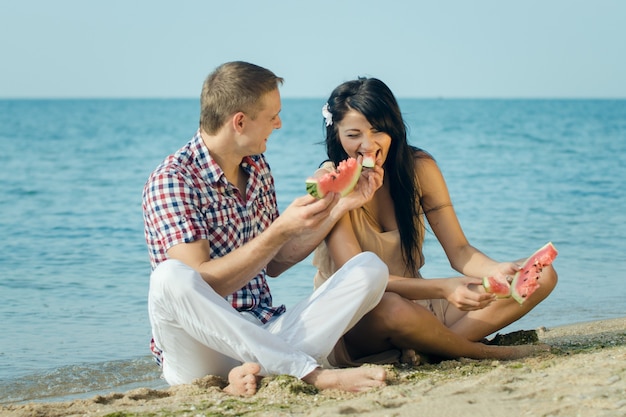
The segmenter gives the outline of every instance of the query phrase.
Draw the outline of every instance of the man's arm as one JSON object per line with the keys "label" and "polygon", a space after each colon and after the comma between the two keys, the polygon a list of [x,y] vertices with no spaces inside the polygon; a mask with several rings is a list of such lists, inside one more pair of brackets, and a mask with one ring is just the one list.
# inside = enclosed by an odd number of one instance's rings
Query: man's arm
{"label": "man's arm", "polygon": [[220,295],[226,296],[238,290],[247,284],[250,280],[255,275],[275,258],[287,242],[299,241],[299,236],[315,236],[320,233],[315,231],[328,229],[326,224],[330,224],[328,219],[337,201],[332,195],[319,200],[307,195],[297,199],[261,234],[245,244],[222,257],[214,259],[210,258],[210,242],[206,239],[174,245],[167,252],[169,258],[177,259],[198,271],[206,282]]}
{"label": "man's arm", "polygon": [[268,263],[267,270],[268,275],[275,277],[288,269],[308,256],[328,234],[332,228],[342,216],[348,212],[348,209],[342,208],[346,204],[342,204],[338,194],[334,195],[328,195],[324,198],[332,198],[333,203],[339,200],[324,221],[319,224],[315,229],[304,230],[293,237],[283,245],[270,262]]}

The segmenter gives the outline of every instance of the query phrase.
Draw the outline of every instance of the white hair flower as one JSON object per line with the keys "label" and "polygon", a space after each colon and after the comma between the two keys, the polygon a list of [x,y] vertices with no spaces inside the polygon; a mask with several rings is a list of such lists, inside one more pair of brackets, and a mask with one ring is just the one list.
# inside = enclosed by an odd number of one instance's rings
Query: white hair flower
{"label": "white hair flower", "polygon": [[329,106],[326,102],[322,109],[322,114],[325,119],[325,123],[327,127],[331,125],[332,125],[333,121],[332,118],[332,114],[329,110]]}

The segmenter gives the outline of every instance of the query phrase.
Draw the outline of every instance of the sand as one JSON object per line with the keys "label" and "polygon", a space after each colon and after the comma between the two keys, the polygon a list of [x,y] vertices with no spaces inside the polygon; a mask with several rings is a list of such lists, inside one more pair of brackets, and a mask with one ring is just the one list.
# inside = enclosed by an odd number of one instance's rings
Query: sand
{"label": "sand", "polygon": [[210,376],[193,384],[160,390],[137,389],[124,393],[114,393],[89,399],[55,403],[34,403],[0,406],[0,415],[15,416],[240,416],[398,416],[499,416],[626,416],[626,317],[548,329],[537,329],[538,340],[553,347],[551,352],[514,361],[472,360],[462,359],[410,367],[389,367],[390,379],[386,387],[359,394],[349,394],[328,391],[318,392],[310,386],[288,376],[265,378],[258,393],[250,398],[235,398],[222,393],[219,387],[222,381]]}

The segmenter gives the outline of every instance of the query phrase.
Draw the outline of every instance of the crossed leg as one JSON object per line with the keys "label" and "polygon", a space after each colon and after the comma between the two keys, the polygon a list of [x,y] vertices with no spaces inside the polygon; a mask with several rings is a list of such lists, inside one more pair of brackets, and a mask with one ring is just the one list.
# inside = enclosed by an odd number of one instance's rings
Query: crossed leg
{"label": "crossed leg", "polygon": [[351,330],[345,336],[347,347],[353,358],[359,358],[394,348],[407,349],[450,358],[465,357],[477,359],[515,359],[548,350],[546,345],[500,346],[486,345],[478,341],[520,318],[534,307],[550,293],[556,284],[556,272],[549,266],[542,271],[541,287],[521,306],[513,300],[498,300],[483,310],[466,312],[455,309],[448,319],[453,323],[448,327],[441,322],[427,309],[394,293],[386,293],[377,307],[369,313]]}
{"label": "crossed leg", "polygon": [[473,341],[479,341],[487,336],[496,332],[524,316],[534,308],[550,294],[557,284],[557,274],[552,266],[547,266],[543,270],[540,276],[539,283],[539,288],[521,305],[512,298],[499,299],[483,309],[469,312],[463,312],[451,306],[448,308],[450,312],[446,316],[446,322],[448,326],[452,331]]}
{"label": "crossed leg", "polygon": [[[155,341],[164,351],[163,374],[170,385],[185,383],[209,374],[228,377],[229,384],[224,391],[234,395],[251,395],[255,393],[260,376],[268,374],[287,374],[295,376],[322,389],[335,389],[358,391],[384,385],[385,377],[383,368],[350,370],[320,368],[318,360],[328,354],[337,339],[355,322],[378,303],[387,282],[387,267],[373,254],[359,254],[351,265],[350,273],[346,269],[337,272],[339,279],[331,291],[319,292],[289,315],[266,326],[252,322],[237,312],[205,283],[196,271],[177,261],[166,261],[155,270],[151,278],[149,304],[150,318]],[[336,300],[338,294],[353,296],[339,306],[341,310],[334,309],[324,303],[322,297]],[[300,319],[311,319],[297,326]],[[333,325],[331,330],[323,325]],[[324,321],[321,313],[329,319]],[[369,304],[363,309],[362,303]]]}

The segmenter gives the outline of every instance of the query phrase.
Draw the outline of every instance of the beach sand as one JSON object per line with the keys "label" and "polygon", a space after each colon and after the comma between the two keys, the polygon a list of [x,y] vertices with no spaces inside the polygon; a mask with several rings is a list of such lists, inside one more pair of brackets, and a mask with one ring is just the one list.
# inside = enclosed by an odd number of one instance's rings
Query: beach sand
{"label": "beach sand", "polygon": [[452,360],[412,367],[389,367],[390,379],[386,387],[363,393],[318,392],[310,386],[288,376],[265,378],[258,393],[250,398],[237,398],[223,394],[219,387],[223,381],[210,376],[193,384],[160,390],[142,389],[96,396],[90,399],[53,403],[34,403],[0,406],[0,415],[15,416],[220,416],[392,416],[508,416],[626,416],[626,317],[546,329],[536,329],[539,341],[551,345],[552,352],[514,361],[472,360]]}

